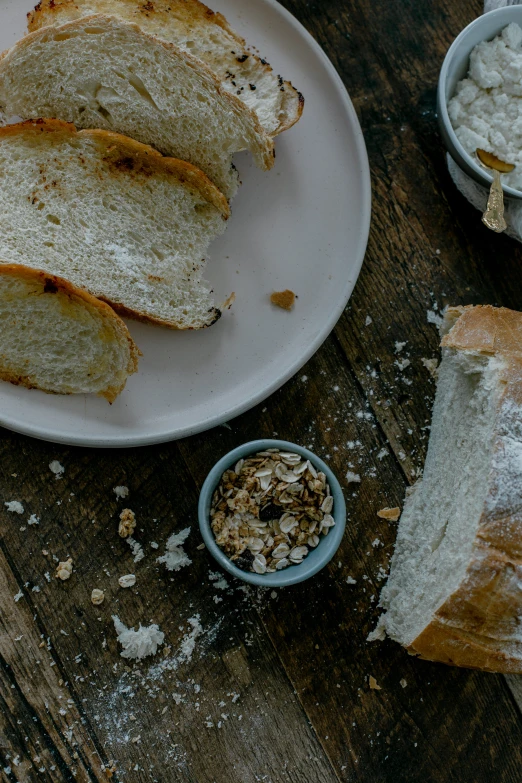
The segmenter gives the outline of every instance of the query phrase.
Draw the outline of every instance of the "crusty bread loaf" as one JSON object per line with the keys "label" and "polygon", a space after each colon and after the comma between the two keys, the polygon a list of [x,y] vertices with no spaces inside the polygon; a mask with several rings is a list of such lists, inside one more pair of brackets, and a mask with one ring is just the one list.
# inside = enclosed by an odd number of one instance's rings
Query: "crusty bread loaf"
{"label": "crusty bread loaf", "polygon": [[95,393],[112,402],[123,389],[128,376],[137,371],[139,352],[123,322],[109,306],[63,279],[23,265],[0,263],[0,379],[19,385],[59,394]]}
{"label": "crusty bread loaf", "polygon": [[203,174],[188,163],[163,157],[153,149],[118,134],[96,130],[76,131],[73,125],[54,120],[39,120],[0,128],[0,258],[7,262],[24,263],[63,277],[113,306],[119,313],[180,329],[195,329],[210,325],[220,316],[208,287],[202,279],[203,259],[210,241],[224,230],[228,209],[226,199]]}
{"label": "crusty bread loaf", "polygon": [[232,155],[239,150],[249,149],[261,168],[271,168],[274,158],[273,141],[262,129],[255,114],[235,96],[225,91],[209,68],[174,45],[144,33],[138,26],[113,17],[93,15],[56,27],[46,27],[29,34],[0,58],[0,104],[5,114],[24,118],[53,117],[74,123],[78,128],[100,128],[121,133],[152,146],[164,154],[188,161],[202,170],[229,199],[238,187],[237,173],[232,166]]}
{"label": "crusty bread loaf", "polygon": [[445,315],[442,355],[429,445],[423,477],[405,501],[389,578],[380,598],[385,613],[371,638],[379,638],[383,630],[412,653],[429,660],[490,671],[522,673],[522,314],[507,309],[481,306],[449,309]]}
{"label": "crusty bread loaf", "polygon": [[268,63],[247,49],[245,40],[232,30],[223,16],[212,11],[198,0],[152,0],[148,3],[141,0],[42,0],[28,16],[28,28],[30,32],[49,25],[58,25],[95,13],[100,13],[118,17],[137,24],[146,32],[174,44],[205,63],[220,80],[225,89],[235,95],[251,109],[255,111],[262,126],[269,135],[274,136],[289,128],[298,121],[302,113],[304,102],[302,95],[288,82],[274,72]]}

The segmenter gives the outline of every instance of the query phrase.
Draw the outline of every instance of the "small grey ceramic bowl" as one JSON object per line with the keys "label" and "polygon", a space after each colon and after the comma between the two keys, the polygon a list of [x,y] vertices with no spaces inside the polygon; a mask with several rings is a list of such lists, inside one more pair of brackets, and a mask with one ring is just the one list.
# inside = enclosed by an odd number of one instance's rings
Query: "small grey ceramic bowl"
{"label": "small grey ceramic bowl", "polygon": [[[295,584],[311,577],[323,568],[334,556],[341,542],[345,528],[346,510],[344,498],[340,484],[330,468],[314,454],[306,449],[289,442],[278,440],[258,440],[249,442],[231,451],[218,461],[207,476],[200,494],[198,510],[199,524],[205,545],[216,560],[227,572],[248,583],[266,587],[280,587]],[[299,565],[291,565],[277,573],[259,574],[237,568],[217,544],[210,526],[210,512],[212,497],[223,473],[240,459],[271,448],[295,452],[311,462],[317,470],[325,473],[334,500],[332,514],[336,523],[326,536],[322,536],[319,545],[309,553]]]}
{"label": "small grey ceramic bowl", "polygon": [[[439,126],[445,145],[458,166],[480,184],[489,188],[493,176],[477,162],[476,158],[468,153],[459,142],[450,121],[447,105],[455,93],[457,83],[467,75],[471,51],[478,43],[495,38],[508,24],[515,22],[522,26],[522,4],[502,8],[489,12],[479,17],[466,27],[455,40],[449,49],[443,63],[439,78],[437,97],[437,106]],[[522,192],[503,184],[504,193],[514,198],[522,198]]]}

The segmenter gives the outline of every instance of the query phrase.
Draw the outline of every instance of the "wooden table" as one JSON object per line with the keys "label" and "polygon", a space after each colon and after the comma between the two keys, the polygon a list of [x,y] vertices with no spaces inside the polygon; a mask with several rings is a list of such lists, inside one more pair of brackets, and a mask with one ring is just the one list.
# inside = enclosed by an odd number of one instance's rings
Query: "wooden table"
{"label": "wooden table", "polygon": [[[377,602],[394,544],[397,526],[376,516],[381,507],[401,505],[406,487],[420,474],[426,450],[435,384],[422,360],[438,357],[438,335],[426,314],[447,304],[488,303],[522,309],[522,246],[481,226],[479,215],[455,190],[447,171],[434,111],[438,73],[445,51],[458,32],[481,11],[481,0],[326,0],[316,3],[284,0],[287,6],[325,48],[346,83],[362,124],[373,172],[373,222],[366,260],[352,299],[330,338],[302,371],[264,404],[226,426],[177,443],[126,451],[94,451],[47,444],[1,431],[0,696],[0,776],[3,781],[157,781],[161,783],[333,783],[337,781],[497,783],[522,780],[522,690],[516,679],[418,662],[393,642],[366,643],[378,615]],[[325,458],[343,481],[348,469],[361,475],[361,484],[344,483],[349,515],[344,543],[329,568],[307,583],[277,592],[251,591],[227,578],[226,590],[208,553],[199,548],[196,514],[198,489],[217,457],[248,439],[276,435],[309,446]],[[130,667],[120,656],[110,615],[116,612],[129,626],[155,621],[165,633],[170,653]],[[151,542],[163,543],[170,533],[188,525],[194,528],[186,547],[193,565],[171,575],[158,563]],[[126,505],[135,511],[146,557],[135,565],[129,547],[117,534],[117,514]],[[204,629],[187,661],[178,649],[196,614]],[[74,559],[74,573],[67,583],[52,578],[57,560]],[[117,576],[136,571],[136,588],[122,590]],[[94,607],[89,599],[94,586],[106,591],[106,603]],[[25,516],[7,512],[3,501],[23,501]],[[56,480],[48,465],[55,458],[65,466],[64,477]],[[129,499],[117,500],[114,486],[129,486]],[[30,512],[42,518],[39,525],[26,525]],[[370,675],[381,689],[369,688]]]}

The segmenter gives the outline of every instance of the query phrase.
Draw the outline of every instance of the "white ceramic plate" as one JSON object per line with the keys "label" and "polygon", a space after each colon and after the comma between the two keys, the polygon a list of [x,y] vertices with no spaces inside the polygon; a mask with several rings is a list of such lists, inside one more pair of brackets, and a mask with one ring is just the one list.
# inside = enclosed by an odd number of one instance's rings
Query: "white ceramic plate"
{"label": "white ceramic plate", "polygon": [[[214,327],[196,333],[185,333],[129,322],[130,331],[143,353],[138,374],[130,378],[124,391],[112,406],[96,396],[59,397],[0,383],[0,425],[46,440],[87,446],[120,447],[157,443],[193,434],[229,420],[263,400],[297,372],[328,336],[348,301],[362,265],[370,225],[370,178],[366,150],[356,114],[341,80],[321,49],[303,27],[274,0],[215,0],[211,3],[276,69],[305,95],[305,110],[299,123],[276,140],[276,166],[269,172],[257,171],[245,153],[236,157],[243,185],[232,205],[232,215],[225,235],[211,245],[207,273],[216,293],[218,303],[234,290],[237,302]],[[25,14],[34,6],[33,0],[2,0],[0,7],[0,48],[10,47],[25,32]],[[292,313],[273,307],[269,301],[270,292],[289,288],[299,294]]]}

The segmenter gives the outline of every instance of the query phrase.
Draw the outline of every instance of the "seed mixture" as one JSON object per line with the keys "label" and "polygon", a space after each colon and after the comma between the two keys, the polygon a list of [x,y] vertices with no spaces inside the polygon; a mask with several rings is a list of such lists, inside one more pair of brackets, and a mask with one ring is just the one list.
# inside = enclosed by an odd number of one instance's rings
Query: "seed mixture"
{"label": "seed mixture", "polygon": [[311,463],[296,453],[270,449],[237,462],[233,469],[225,471],[213,496],[210,514],[211,526],[216,542],[238,567],[260,574],[271,573],[302,562],[309,552],[319,544],[321,535],[326,535],[335,523],[332,513],[333,499],[325,474],[317,471]]}

